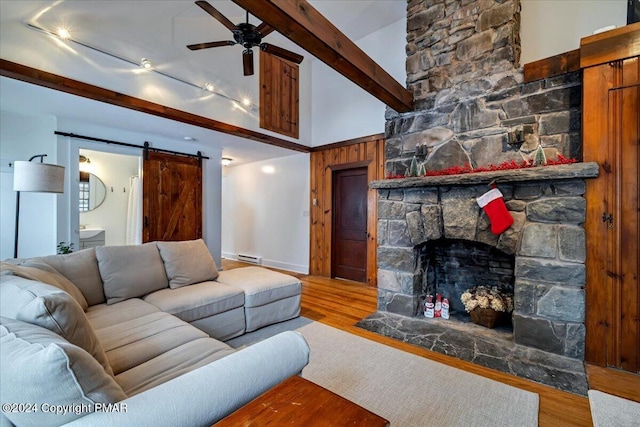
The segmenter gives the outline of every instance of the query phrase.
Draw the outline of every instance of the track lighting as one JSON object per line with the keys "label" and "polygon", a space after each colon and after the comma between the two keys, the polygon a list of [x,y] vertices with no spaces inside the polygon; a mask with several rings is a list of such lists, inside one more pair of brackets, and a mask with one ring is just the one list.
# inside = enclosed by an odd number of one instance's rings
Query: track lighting
{"label": "track lighting", "polygon": [[145,69],[145,70],[149,70],[152,68],[152,64],[151,61],[146,58],[142,58],[140,63],[141,67]]}
{"label": "track lighting", "polygon": [[[139,62],[105,50],[73,38],[69,30],[63,27],[59,27],[55,31],[46,29],[30,22],[24,22],[27,28],[55,37],[59,39],[78,44],[86,48],[141,68],[147,71],[155,73],[198,89],[203,89],[231,102],[232,108],[238,108],[246,113],[248,111],[255,112],[259,111],[257,105],[251,103],[247,105],[245,100],[239,100],[229,96],[221,92],[216,91],[214,85],[208,82],[201,86],[176,76],[154,69],[152,62],[146,58],[142,58]],[[253,61],[246,66],[253,68]],[[253,54],[250,50],[247,56]]]}
{"label": "track lighting", "polygon": [[71,36],[71,35],[67,28],[61,27],[57,29],[57,34],[60,39],[65,40],[69,39]]}

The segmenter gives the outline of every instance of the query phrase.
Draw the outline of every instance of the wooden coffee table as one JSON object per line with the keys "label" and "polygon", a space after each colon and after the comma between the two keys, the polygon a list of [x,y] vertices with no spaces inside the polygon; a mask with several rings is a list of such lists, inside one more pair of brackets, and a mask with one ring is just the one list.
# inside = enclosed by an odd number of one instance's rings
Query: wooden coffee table
{"label": "wooden coffee table", "polygon": [[259,426],[325,426],[330,427],[349,426],[384,427],[389,426],[389,422],[381,417],[342,397],[314,383],[297,376],[294,376],[274,387],[228,416],[214,425],[216,427]]}

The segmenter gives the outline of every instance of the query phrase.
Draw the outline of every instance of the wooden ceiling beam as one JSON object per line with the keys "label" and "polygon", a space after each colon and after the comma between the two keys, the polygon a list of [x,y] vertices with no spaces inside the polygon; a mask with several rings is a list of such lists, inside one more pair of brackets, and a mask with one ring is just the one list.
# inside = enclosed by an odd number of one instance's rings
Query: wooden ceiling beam
{"label": "wooden ceiling beam", "polygon": [[274,28],[280,33],[310,53],[381,101],[398,112],[410,112],[413,108],[413,94],[401,85],[354,43],[305,0],[232,0],[237,4]]}
{"label": "wooden ceiling beam", "polygon": [[6,60],[0,58],[0,75],[22,81],[90,99],[192,125],[291,150],[307,153],[311,151],[310,147],[219,121],[172,108],[96,86]]}

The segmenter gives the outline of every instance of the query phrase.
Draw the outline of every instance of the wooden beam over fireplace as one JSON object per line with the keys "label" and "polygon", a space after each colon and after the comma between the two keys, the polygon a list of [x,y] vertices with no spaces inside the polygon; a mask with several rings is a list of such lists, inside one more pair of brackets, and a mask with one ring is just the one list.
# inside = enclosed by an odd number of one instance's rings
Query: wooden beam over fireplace
{"label": "wooden beam over fireplace", "polygon": [[312,54],[390,107],[399,112],[407,112],[413,110],[413,95],[391,76],[305,0],[232,0],[236,3]]}

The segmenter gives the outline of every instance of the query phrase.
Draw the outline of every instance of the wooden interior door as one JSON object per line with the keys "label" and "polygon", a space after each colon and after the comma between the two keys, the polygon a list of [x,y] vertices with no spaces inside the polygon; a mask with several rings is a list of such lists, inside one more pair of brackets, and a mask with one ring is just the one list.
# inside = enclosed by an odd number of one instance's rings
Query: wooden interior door
{"label": "wooden interior door", "polygon": [[367,250],[367,199],[368,191],[367,168],[356,168],[335,171],[333,179],[333,193],[334,197],[333,206],[334,216],[333,220],[332,269],[332,276],[362,282],[366,282]]}
{"label": "wooden interior door", "polygon": [[197,239],[202,237],[202,172],[201,161],[197,158],[149,151],[143,162],[143,242],[158,241],[176,241]]}
{"label": "wooden interior door", "polygon": [[639,243],[640,237],[639,177],[640,109],[640,59],[636,57],[584,69],[583,123],[584,161],[597,161],[601,167],[599,178],[587,182],[587,216],[585,226],[587,237],[586,326],[587,330],[586,361],[600,365],[618,368],[636,373],[640,372],[640,293],[639,289],[640,261]]}

